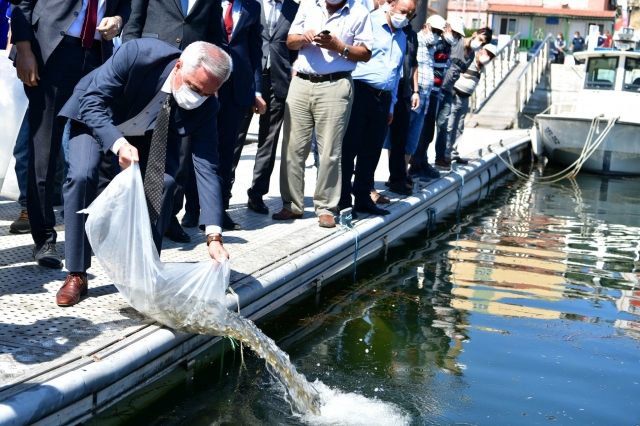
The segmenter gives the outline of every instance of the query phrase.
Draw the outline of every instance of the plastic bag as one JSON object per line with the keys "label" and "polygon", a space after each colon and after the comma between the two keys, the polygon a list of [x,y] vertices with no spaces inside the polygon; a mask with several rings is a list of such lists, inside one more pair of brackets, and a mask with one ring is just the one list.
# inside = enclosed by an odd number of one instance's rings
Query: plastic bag
{"label": "plastic bag", "polygon": [[195,263],[162,263],[154,245],[139,164],[135,163],[115,177],[101,195],[86,209],[79,212],[89,214],[85,227],[87,236],[96,257],[108,276],[130,305],[140,312],[174,329],[195,333],[217,334],[226,317],[225,293],[229,283],[230,269],[228,260],[220,264],[212,260]]}

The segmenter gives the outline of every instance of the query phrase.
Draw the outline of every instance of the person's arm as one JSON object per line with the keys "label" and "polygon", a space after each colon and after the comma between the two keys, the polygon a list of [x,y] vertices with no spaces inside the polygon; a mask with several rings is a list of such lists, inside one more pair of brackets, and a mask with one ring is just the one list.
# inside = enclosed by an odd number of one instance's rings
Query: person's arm
{"label": "person's arm", "polygon": [[305,21],[309,2],[304,2],[300,6],[292,23],[291,24],[286,43],[288,48],[293,51],[299,51],[303,46],[312,42],[316,32],[312,30],[306,31],[305,28]]}
{"label": "person's arm", "polygon": [[142,33],[146,22],[149,4],[149,0],[133,0],[131,3],[131,12],[129,20],[124,27],[122,37],[123,43],[134,39],[138,39],[142,37]]}
{"label": "person's arm", "polygon": [[113,146],[115,142],[122,139],[123,135],[114,124],[108,109],[114,99],[121,95],[129,77],[130,71],[138,54],[138,45],[134,41],[122,45],[101,67],[96,70],[91,82],[86,91],[79,101],[80,119],[90,128],[93,135],[105,153]]}
{"label": "person's arm", "polygon": [[411,98],[412,102],[411,109],[416,110],[420,105],[420,96],[417,92],[419,91],[419,71],[418,67],[412,67],[412,94]]}
{"label": "person's arm", "polygon": [[[197,184],[199,188],[207,188],[199,193],[199,201],[202,208],[200,219],[201,225],[204,225],[207,236],[211,234],[221,234],[222,218],[223,214],[222,203],[222,180],[219,174],[219,169],[217,117],[219,106],[217,99],[211,98],[207,103],[215,102],[215,106],[211,108],[211,111],[207,111],[208,120],[191,135],[192,156]],[[218,262],[222,262],[224,257],[228,259],[229,255],[220,241],[211,241],[207,247],[209,255]]]}
{"label": "person's arm", "polygon": [[[15,65],[18,78],[27,86],[36,86],[39,79],[38,64],[31,48],[31,42],[34,38],[34,34],[32,28],[33,10],[37,4],[37,0],[31,1],[23,1],[20,5],[12,7],[12,17],[10,25],[11,31],[11,37],[10,42],[15,45],[17,54],[15,61]],[[40,17],[36,16],[36,22]]]}
{"label": "person's arm", "polygon": [[[266,103],[263,98],[261,93],[262,87],[262,36],[263,26],[259,15],[254,24],[250,26],[249,43],[249,52],[254,74],[255,90],[255,97],[254,112],[257,114],[264,114],[266,111]],[[258,11],[260,15],[263,12],[259,6]]]}
{"label": "person's arm", "polygon": [[[335,52],[342,55],[347,44],[338,39],[332,32],[328,34],[318,34],[314,39],[316,45],[327,50]],[[347,59],[357,62],[368,62],[371,57],[371,51],[365,46],[356,46],[349,45],[349,52],[346,56]]]}

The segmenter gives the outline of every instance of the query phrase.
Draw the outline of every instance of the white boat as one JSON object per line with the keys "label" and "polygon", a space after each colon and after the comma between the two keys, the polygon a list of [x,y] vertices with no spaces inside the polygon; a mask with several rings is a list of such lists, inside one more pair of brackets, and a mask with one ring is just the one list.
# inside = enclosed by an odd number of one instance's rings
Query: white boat
{"label": "white boat", "polygon": [[579,163],[581,170],[603,174],[640,174],[640,50],[596,49],[596,50],[574,53],[575,58],[585,62],[581,90],[575,105],[552,105],[549,113],[537,114],[532,136],[535,154],[541,154],[541,148],[551,161],[567,166]]}

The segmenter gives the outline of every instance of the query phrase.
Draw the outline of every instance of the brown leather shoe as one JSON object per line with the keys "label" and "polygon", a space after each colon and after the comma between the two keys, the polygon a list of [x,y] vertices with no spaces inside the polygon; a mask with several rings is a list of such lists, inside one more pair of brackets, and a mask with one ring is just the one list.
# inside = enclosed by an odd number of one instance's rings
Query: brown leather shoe
{"label": "brown leather shoe", "polygon": [[328,214],[324,214],[319,216],[319,226],[325,228],[333,228],[336,226],[335,221],[333,215]]}
{"label": "brown leather shoe", "polygon": [[302,218],[302,214],[295,213],[291,211],[284,208],[281,211],[272,215],[272,219],[277,220],[287,220],[298,219]]}
{"label": "brown leather shoe", "polygon": [[65,282],[56,295],[56,301],[59,306],[71,306],[76,304],[80,301],[81,297],[87,295],[88,291],[88,281],[86,273],[77,273],[71,272],[68,276]]}

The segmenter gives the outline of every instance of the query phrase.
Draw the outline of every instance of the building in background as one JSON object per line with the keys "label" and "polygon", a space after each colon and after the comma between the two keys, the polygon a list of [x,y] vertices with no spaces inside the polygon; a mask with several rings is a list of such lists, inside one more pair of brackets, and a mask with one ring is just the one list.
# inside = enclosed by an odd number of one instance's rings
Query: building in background
{"label": "building in background", "polygon": [[589,25],[599,25],[601,33],[605,30],[613,31],[614,22],[616,13],[616,0],[483,0],[477,1],[453,0],[448,2],[447,10],[448,18],[459,16],[464,20],[467,28],[479,28],[486,25],[494,29],[494,35],[514,35],[519,32],[521,36],[521,47],[528,48],[537,40],[545,37],[550,33],[555,35],[559,32],[563,32],[569,43],[575,31],[579,31],[585,37],[588,33]]}

